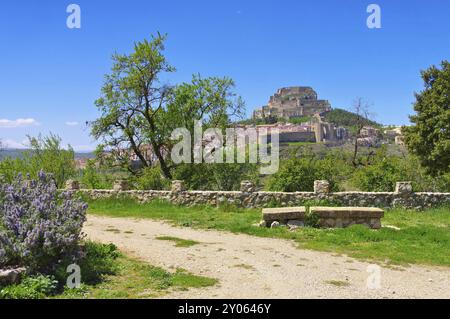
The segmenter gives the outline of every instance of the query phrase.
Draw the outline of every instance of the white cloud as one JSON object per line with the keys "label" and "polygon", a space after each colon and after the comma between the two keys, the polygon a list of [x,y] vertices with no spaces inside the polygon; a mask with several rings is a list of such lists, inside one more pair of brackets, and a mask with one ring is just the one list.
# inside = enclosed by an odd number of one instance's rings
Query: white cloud
{"label": "white cloud", "polygon": [[74,121],[69,121],[65,123],[67,126],[77,126],[80,124],[78,122]]}
{"label": "white cloud", "polygon": [[2,147],[10,149],[23,149],[27,148],[25,140],[21,142],[21,143],[11,139],[4,139],[6,140],[2,140],[1,139]]}
{"label": "white cloud", "polygon": [[0,128],[15,128],[20,127],[35,126],[40,124],[33,118],[29,118],[23,119],[24,118],[20,118],[15,120],[4,119],[0,119]]}

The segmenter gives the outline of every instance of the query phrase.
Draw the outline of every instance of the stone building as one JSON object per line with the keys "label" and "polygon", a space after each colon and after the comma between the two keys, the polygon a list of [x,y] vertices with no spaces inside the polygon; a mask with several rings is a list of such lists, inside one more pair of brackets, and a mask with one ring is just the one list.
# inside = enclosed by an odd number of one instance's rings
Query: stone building
{"label": "stone building", "polygon": [[267,105],[255,110],[253,114],[253,118],[275,117],[288,119],[305,116],[309,116],[326,112],[331,110],[330,103],[326,100],[319,100],[316,92],[310,87],[302,87],[297,86],[293,87],[281,88],[272,96],[271,96]]}

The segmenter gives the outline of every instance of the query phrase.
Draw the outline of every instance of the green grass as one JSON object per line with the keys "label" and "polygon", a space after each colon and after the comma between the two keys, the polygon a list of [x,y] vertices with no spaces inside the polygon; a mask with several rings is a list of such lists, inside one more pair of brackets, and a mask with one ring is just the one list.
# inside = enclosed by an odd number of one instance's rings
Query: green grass
{"label": "green grass", "polygon": [[132,217],[158,219],[171,221],[175,225],[199,228],[224,230],[257,236],[290,239],[296,241],[302,248],[333,252],[365,260],[369,260],[389,264],[406,264],[411,263],[450,266],[450,208],[434,209],[422,212],[399,210],[388,210],[382,220],[382,225],[392,225],[400,228],[400,230],[385,228],[378,230],[372,230],[360,225],[356,225],[343,229],[319,229],[307,227],[291,232],[282,227],[274,229],[253,227],[261,218],[261,211],[257,209],[216,208],[205,206],[188,207],[182,206],[176,206],[165,202],[155,201],[141,205],[130,199],[93,200],[89,204],[89,214],[106,215],[116,217]]}
{"label": "green grass", "polygon": [[200,243],[199,242],[192,240],[188,240],[170,236],[160,236],[155,238],[158,240],[171,241],[175,242],[175,246],[178,247],[190,247]]}
{"label": "green grass", "polygon": [[292,146],[302,146],[316,144],[315,142],[288,142],[284,144],[287,144],[285,145]]}
{"label": "green grass", "polygon": [[79,289],[70,289],[66,288],[62,294],[55,296],[55,298],[66,299],[79,299],[83,298],[96,299],[131,299],[154,298],[159,297],[173,290],[186,290],[190,288],[200,288],[214,285],[218,282],[216,279],[193,275],[182,269],[178,269],[173,274],[161,268],[153,266],[136,259],[121,255],[116,261],[117,269],[116,273],[105,276],[100,283],[93,285],[87,285],[83,284]]}
{"label": "green grass", "polygon": [[212,278],[193,275],[182,269],[178,269],[174,272],[170,272],[158,267],[153,266],[141,261],[127,256],[122,253],[112,244],[103,244],[89,241],[84,243],[85,257],[77,262],[81,269],[81,287],[73,289],[67,288],[66,283],[67,278],[66,265],[62,263],[51,276],[35,275],[23,279],[21,283],[0,288],[0,299],[42,299],[46,298],[59,299],[78,299],[87,298],[91,299],[140,298],[150,298],[159,297],[174,290],[187,290],[191,288],[200,288],[215,285],[218,281]]}

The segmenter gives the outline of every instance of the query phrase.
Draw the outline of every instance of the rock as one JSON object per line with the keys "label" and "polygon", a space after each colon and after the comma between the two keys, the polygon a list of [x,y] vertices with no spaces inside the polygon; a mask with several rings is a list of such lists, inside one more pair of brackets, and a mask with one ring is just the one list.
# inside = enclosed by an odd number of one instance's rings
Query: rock
{"label": "rock", "polygon": [[80,185],[78,181],[70,179],[66,181],[66,190],[78,190],[80,189]]}
{"label": "rock", "polygon": [[304,227],[304,222],[299,220],[289,220],[287,223],[287,225],[291,231],[292,230],[297,229],[301,227]]}
{"label": "rock", "polygon": [[280,223],[278,221],[274,221],[273,223],[272,221],[270,228],[275,228],[280,227]]}
{"label": "rock", "polygon": [[244,193],[251,193],[255,191],[255,186],[251,181],[245,180],[246,181],[241,181],[240,186],[240,191]]}
{"label": "rock", "polygon": [[117,180],[114,182],[113,189],[115,191],[127,191],[128,189],[128,182],[125,180]]}
{"label": "rock", "polygon": [[173,180],[172,183],[171,187],[171,191],[174,193],[177,193],[186,191],[186,187],[185,186],[184,181],[180,180]]}
{"label": "rock", "polygon": [[22,276],[26,271],[26,269],[22,267],[19,268],[11,269],[0,270],[0,286],[4,285],[8,285],[12,284],[19,283]]}
{"label": "rock", "polygon": [[400,194],[408,194],[412,193],[412,182],[408,181],[409,182],[397,182],[396,184],[395,193]]}
{"label": "rock", "polygon": [[330,191],[330,185],[328,181],[324,180],[318,180],[314,181],[314,193],[329,193]]}

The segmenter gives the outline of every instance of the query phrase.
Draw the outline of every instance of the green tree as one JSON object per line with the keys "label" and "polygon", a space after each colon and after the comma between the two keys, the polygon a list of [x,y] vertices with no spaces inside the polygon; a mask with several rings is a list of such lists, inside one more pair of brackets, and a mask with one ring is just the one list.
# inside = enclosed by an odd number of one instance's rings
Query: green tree
{"label": "green tree", "polygon": [[[153,165],[152,158],[147,158],[141,146],[148,143],[152,146],[152,151],[158,159],[165,176],[172,177],[163,154],[164,142],[160,134],[161,129],[158,112],[163,108],[169,94],[170,88],[160,83],[160,76],[165,73],[176,71],[166,60],[163,54],[165,36],[159,34],[151,40],[135,43],[133,52],[129,55],[114,54],[112,58],[113,62],[111,73],[106,75],[101,96],[95,103],[101,114],[98,119],[90,123],[92,136],[102,141],[102,146],[117,155],[127,153],[129,149],[135,154],[145,168]],[[117,156],[123,166],[129,166],[129,156],[121,157]]]}
{"label": "green tree", "polygon": [[421,72],[425,87],[423,91],[415,94],[416,100],[414,107],[416,114],[410,117],[413,126],[403,127],[403,131],[405,136],[405,143],[410,151],[418,156],[423,166],[426,167],[431,174],[436,175],[450,172],[450,63],[447,61],[442,61],[440,70],[437,66],[432,66],[428,69]]}
{"label": "green tree", "polygon": [[[238,116],[242,113],[243,101],[233,93],[234,82],[227,78],[208,78],[204,79],[199,76],[194,76],[191,83],[184,83],[174,87],[170,87],[160,83],[160,76],[165,73],[175,72],[175,68],[168,63],[163,54],[165,37],[159,34],[150,41],[137,42],[134,47],[134,52],[128,55],[114,54],[111,74],[107,75],[102,90],[102,96],[95,102],[102,115],[91,124],[91,134],[96,138],[102,140],[102,149],[107,149],[119,165],[126,167],[135,175],[139,175],[139,171],[134,170],[130,164],[130,152],[134,154],[140,162],[142,167],[147,168],[158,164],[165,178],[172,178],[172,170],[174,166],[168,155],[174,142],[170,139],[173,129],[183,127],[192,132],[195,120],[201,120],[204,125],[208,126],[223,127],[230,122],[231,117]],[[143,149],[143,145],[151,145],[151,151],[155,156],[148,156]]]}
{"label": "green tree", "polygon": [[63,187],[67,179],[74,177],[76,173],[74,158],[74,152],[70,145],[66,149],[62,149],[61,140],[58,136],[52,134],[44,138],[40,135],[37,137],[28,137],[30,146],[30,150],[24,152],[22,157],[14,159],[8,158],[0,162],[0,173],[7,181],[11,181],[20,173],[25,174],[29,174],[31,178],[36,178],[39,171],[41,170],[52,175],[58,187]]}

